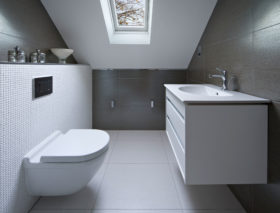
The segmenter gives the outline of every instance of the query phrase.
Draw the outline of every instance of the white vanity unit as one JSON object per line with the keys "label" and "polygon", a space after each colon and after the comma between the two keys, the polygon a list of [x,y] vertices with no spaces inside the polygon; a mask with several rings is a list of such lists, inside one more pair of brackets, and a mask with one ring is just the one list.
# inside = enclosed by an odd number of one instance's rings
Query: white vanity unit
{"label": "white vanity unit", "polygon": [[189,84],[184,85],[174,84],[166,84],[166,131],[171,145],[184,180],[186,184],[259,184],[267,182],[267,142],[268,120],[268,104],[270,100],[264,99],[233,91],[224,91],[217,87],[212,85],[200,84],[195,85]]}

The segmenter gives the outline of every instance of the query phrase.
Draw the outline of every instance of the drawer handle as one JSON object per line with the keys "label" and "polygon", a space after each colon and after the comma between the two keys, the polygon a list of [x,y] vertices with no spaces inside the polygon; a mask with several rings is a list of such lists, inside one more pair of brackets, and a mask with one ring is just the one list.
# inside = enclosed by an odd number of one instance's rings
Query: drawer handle
{"label": "drawer handle", "polygon": [[180,138],[179,139],[178,134],[176,130],[169,117],[167,116],[166,116],[169,123],[171,127],[175,137],[176,137],[176,138],[178,142],[178,144],[182,150],[184,150],[183,146],[182,146]]}
{"label": "drawer handle", "polygon": [[178,114],[180,116],[183,121],[184,121],[184,117],[181,113],[176,107],[170,100],[171,99],[167,98],[168,103],[170,103],[170,104]]}

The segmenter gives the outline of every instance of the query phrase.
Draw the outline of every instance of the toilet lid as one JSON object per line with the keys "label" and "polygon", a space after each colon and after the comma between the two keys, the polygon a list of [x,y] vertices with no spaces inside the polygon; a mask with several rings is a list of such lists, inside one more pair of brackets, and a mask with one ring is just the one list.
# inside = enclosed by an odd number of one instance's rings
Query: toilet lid
{"label": "toilet lid", "polygon": [[42,153],[40,153],[40,161],[48,163],[55,162],[65,162],[63,163],[72,162],[78,162],[90,160],[97,157],[101,154],[106,151],[109,145],[109,140],[110,138],[107,132],[101,130],[87,129],[73,129],[64,134],[63,134],[58,137],[46,147]]}

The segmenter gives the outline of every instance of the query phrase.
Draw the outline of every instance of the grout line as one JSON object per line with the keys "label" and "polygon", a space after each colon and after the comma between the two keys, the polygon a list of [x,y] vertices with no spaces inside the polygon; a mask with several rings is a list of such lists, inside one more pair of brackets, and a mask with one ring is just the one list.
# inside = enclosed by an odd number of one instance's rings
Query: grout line
{"label": "grout line", "polygon": [[117,165],[165,165],[170,163],[168,162],[157,162],[159,163],[155,162],[148,162],[132,163],[127,162],[129,163],[122,162],[124,163],[120,162],[111,162],[106,164]]}
{"label": "grout line", "polygon": [[[83,211],[92,213],[95,211],[107,212],[108,211],[127,211],[128,213],[132,211],[138,211],[145,212],[147,211],[152,212],[150,211],[156,212],[160,211],[160,213],[162,213],[162,211],[174,211],[184,213],[182,212],[186,212],[188,213],[190,210],[190,213],[198,211],[202,213],[214,213],[218,211],[219,212],[230,213],[232,212],[237,213],[235,212],[242,213],[247,213],[243,210],[237,209],[236,210],[230,209],[62,209],[64,210],[58,209],[51,209],[49,210],[33,210],[36,212],[58,212],[65,211],[70,212]],[[28,212],[31,213],[33,212]]]}
{"label": "grout line", "polygon": [[163,133],[162,131],[160,134],[162,142],[164,147],[164,151],[166,155],[168,163],[169,164],[171,160],[170,161],[169,156],[166,145],[168,145],[166,143],[167,141],[165,139],[163,134],[165,134],[165,132]]}
{"label": "grout line", "polygon": [[276,27],[274,26],[280,25],[280,23],[276,23],[276,24],[269,25],[258,29],[252,31],[252,33],[254,33],[260,31],[265,30],[269,28]]}
{"label": "grout line", "polygon": [[[143,211],[143,212],[147,211],[151,212],[150,211],[171,211],[184,212],[184,209],[174,209],[176,208],[172,209],[170,208],[166,209],[162,209],[159,208],[155,209],[94,209],[90,211],[128,211],[130,213],[130,211]],[[159,212],[161,213],[163,212]]]}
{"label": "grout line", "polygon": [[38,202],[39,204],[39,200],[40,201],[42,197],[40,196],[32,206],[29,210],[28,212],[31,212],[33,208],[37,205]]}
{"label": "grout line", "polygon": [[265,30],[269,28],[276,27],[274,26],[280,25],[280,23],[276,23],[276,24],[269,25],[255,30],[250,30],[250,32],[242,33],[238,34],[234,36],[230,37],[217,41],[210,43],[207,44],[207,43],[203,45],[205,49],[206,48],[211,48],[213,46],[217,45],[221,43],[230,41],[243,38],[244,37],[250,35],[252,35],[260,31]]}
{"label": "grout line", "polygon": [[113,151],[114,152],[116,144],[117,144],[119,136],[119,131],[114,131],[114,132],[116,135],[114,139],[115,142],[112,142],[113,146],[112,144],[111,152],[110,152],[106,163],[109,164],[112,156]]}
{"label": "grout line", "polygon": [[98,185],[96,192],[96,195],[93,201],[93,206],[88,210],[94,210],[94,208],[96,204],[97,198],[98,200],[99,193],[101,189],[101,187],[103,183],[105,175],[108,169],[109,164],[104,164],[105,168],[104,167],[104,172],[101,178],[99,179],[101,179],[99,184]]}

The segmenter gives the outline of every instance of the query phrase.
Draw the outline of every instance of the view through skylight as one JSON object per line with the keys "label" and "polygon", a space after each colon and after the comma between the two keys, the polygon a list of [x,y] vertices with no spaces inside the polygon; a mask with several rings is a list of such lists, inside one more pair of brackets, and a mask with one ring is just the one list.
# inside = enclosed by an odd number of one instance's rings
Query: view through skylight
{"label": "view through skylight", "polygon": [[152,14],[153,0],[100,0],[105,22],[109,38],[110,44],[150,44],[151,36]]}
{"label": "view through skylight", "polygon": [[115,2],[115,9],[117,18],[117,22],[118,26],[137,26],[144,27],[145,23],[145,0],[114,0]]}
{"label": "view through skylight", "polygon": [[114,21],[115,29],[117,31],[146,31],[147,29],[147,13],[148,9],[147,4],[148,0],[111,0],[111,5],[112,13]]}

